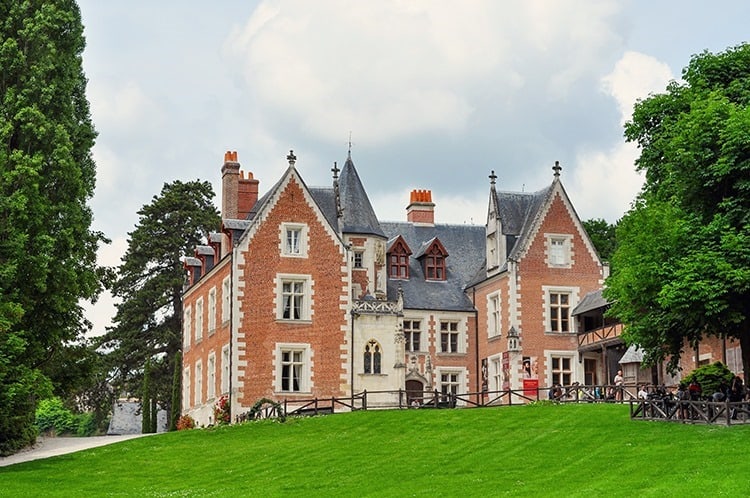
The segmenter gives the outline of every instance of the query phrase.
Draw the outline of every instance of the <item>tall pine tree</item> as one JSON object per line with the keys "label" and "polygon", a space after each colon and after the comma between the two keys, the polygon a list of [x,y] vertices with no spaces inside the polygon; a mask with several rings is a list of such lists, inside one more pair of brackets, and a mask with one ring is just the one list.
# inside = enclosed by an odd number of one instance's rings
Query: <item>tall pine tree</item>
{"label": "tall pine tree", "polygon": [[210,182],[193,181],[187,182],[175,181],[164,185],[160,194],[138,212],[140,219],[134,231],[129,233],[128,248],[117,271],[117,279],[112,288],[114,295],[122,299],[113,321],[114,325],[102,338],[102,345],[109,351],[108,360],[115,375],[116,387],[120,393],[138,395],[143,366],[150,357],[150,372],[151,396],[167,413],[171,413],[172,379],[176,354],[182,348],[182,296],[185,274],[181,259],[186,254],[192,254],[196,245],[205,243],[207,234],[219,227],[219,214],[212,202],[214,195]]}
{"label": "tall pine tree", "polygon": [[92,213],[87,204],[94,192],[95,166],[90,153],[96,136],[90,117],[81,57],[85,45],[79,8],[73,0],[24,0],[0,2],[0,421],[0,453],[9,453],[33,441],[32,424],[36,398],[44,392],[39,388],[45,385],[45,369],[67,344],[81,337],[89,326],[79,304],[81,299],[95,299],[100,289],[101,275],[96,266],[96,250],[104,235],[91,231]]}

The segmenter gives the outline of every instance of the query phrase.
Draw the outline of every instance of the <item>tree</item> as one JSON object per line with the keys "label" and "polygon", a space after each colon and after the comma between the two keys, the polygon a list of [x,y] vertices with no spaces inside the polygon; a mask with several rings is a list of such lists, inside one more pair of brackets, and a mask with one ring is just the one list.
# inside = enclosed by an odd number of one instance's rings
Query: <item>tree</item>
{"label": "tree", "polygon": [[219,226],[220,217],[212,201],[214,194],[210,182],[193,181],[187,182],[176,181],[164,185],[159,196],[154,196],[151,203],[139,209],[139,221],[134,231],[129,233],[128,248],[117,271],[117,278],[112,287],[113,294],[122,299],[113,320],[114,325],[100,340],[113,371],[116,389],[121,393],[137,395],[143,372],[143,366],[150,358],[150,374],[151,394],[156,402],[170,414],[172,377],[176,355],[182,344],[182,296],[185,272],[181,261],[185,254],[193,253],[195,246],[205,242],[205,236]]}
{"label": "tree", "polygon": [[625,322],[624,338],[645,348],[647,361],[652,363],[670,358],[669,367],[674,371],[686,344],[694,347],[704,336],[735,337],[741,344],[745,379],[750,373],[750,127],[750,45],[743,44],[718,54],[704,53],[694,56],[683,72],[684,83],[670,82],[664,94],[653,95],[637,103],[631,121],[626,124],[625,134],[628,140],[636,142],[642,152],[636,163],[638,170],[645,172],[645,184],[633,207],[620,222],[617,232],[618,247],[613,258],[613,272],[604,295],[613,303],[611,313]]}
{"label": "tree", "polygon": [[177,423],[181,414],[181,392],[182,388],[181,377],[181,354],[179,350],[175,355],[174,364],[172,390],[171,409],[169,423],[169,430],[173,431],[177,430]]}
{"label": "tree", "polygon": [[583,221],[582,223],[591,240],[598,252],[601,258],[605,261],[610,261],[616,247],[616,224],[610,224],[605,220],[600,218]]}
{"label": "tree", "polygon": [[141,394],[142,431],[143,434],[152,433],[151,428],[152,424],[151,419],[152,417],[151,402],[150,369],[150,359],[147,359],[144,368],[142,383]]}
{"label": "tree", "polygon": [[91,230],[92,214],[87,204],[94,192],[96,167],[90,153],[95,137],[85,93],[86,83],[81,60],[84,43],[80,12],[74,0],[28,0],[2,3],[0,7],[0,323],[0,363],[6,363],[0,376],[0,395],[13,397],[0,403],[0,420],[17,419],[27,420],[14,430],[0,423],[0,440],[5,440],[3,453],[34,441],[27,418],[33,417],[36,401],[42,395],[46,368],[66,344],[79,338],[91,326],[84,318],[80,300],[94,300],[100,291],[103,272],[96,267],[96,253],[99,243],[106,241],[102,234]]}

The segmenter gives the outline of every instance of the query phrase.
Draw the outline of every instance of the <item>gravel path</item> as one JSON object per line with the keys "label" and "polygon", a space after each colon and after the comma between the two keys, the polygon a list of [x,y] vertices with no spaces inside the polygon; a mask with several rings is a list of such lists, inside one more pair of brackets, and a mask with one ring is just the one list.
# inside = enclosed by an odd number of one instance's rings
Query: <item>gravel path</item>
{"label": "gravel path", "polygon": [[37,442],[34,446],[7,457],[0,457],[0,467],[6,466],[28,461],[66,454],[110,444],[126,440],[145,436],[150,434],[135,434],[133,435],[120,435],[104,436],[82,437],[38,437]]}

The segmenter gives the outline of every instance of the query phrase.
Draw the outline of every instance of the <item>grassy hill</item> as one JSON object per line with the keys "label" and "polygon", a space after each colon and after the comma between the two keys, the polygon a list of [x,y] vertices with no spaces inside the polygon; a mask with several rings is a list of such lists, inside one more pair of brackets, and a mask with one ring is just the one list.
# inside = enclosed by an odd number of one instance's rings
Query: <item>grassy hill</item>
{"label": "grassy hill", "polygon": [[750,495],[746,452],[750,438],[750,426],[704,426],[629,420],[626,404],[527,406],[456,410],[370,411],[276,422],[264,421],[238,426],[180,432],[141,438],[74,454],[0,468],[0,496],[345,496],[657,496]]}

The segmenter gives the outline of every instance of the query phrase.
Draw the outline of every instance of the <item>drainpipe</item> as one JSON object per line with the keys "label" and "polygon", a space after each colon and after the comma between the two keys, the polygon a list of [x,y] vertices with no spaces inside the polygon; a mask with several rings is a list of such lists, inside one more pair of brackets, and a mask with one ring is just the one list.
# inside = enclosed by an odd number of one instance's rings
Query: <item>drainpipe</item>
{"label": "drainpipe", "polygon": [[234,337],[234,300],[234,288],[235,284],[234,275],[234,265],[236,261],[236,245],[234,239],[236,237],[230,237],[232,248],[230,258],[230,298],[229,321],[229,375],[228,384],[230,404],[229,409],[229,418],[231,423],[236,404],[233,398],[233,385],[234,371],[233,367]]}

